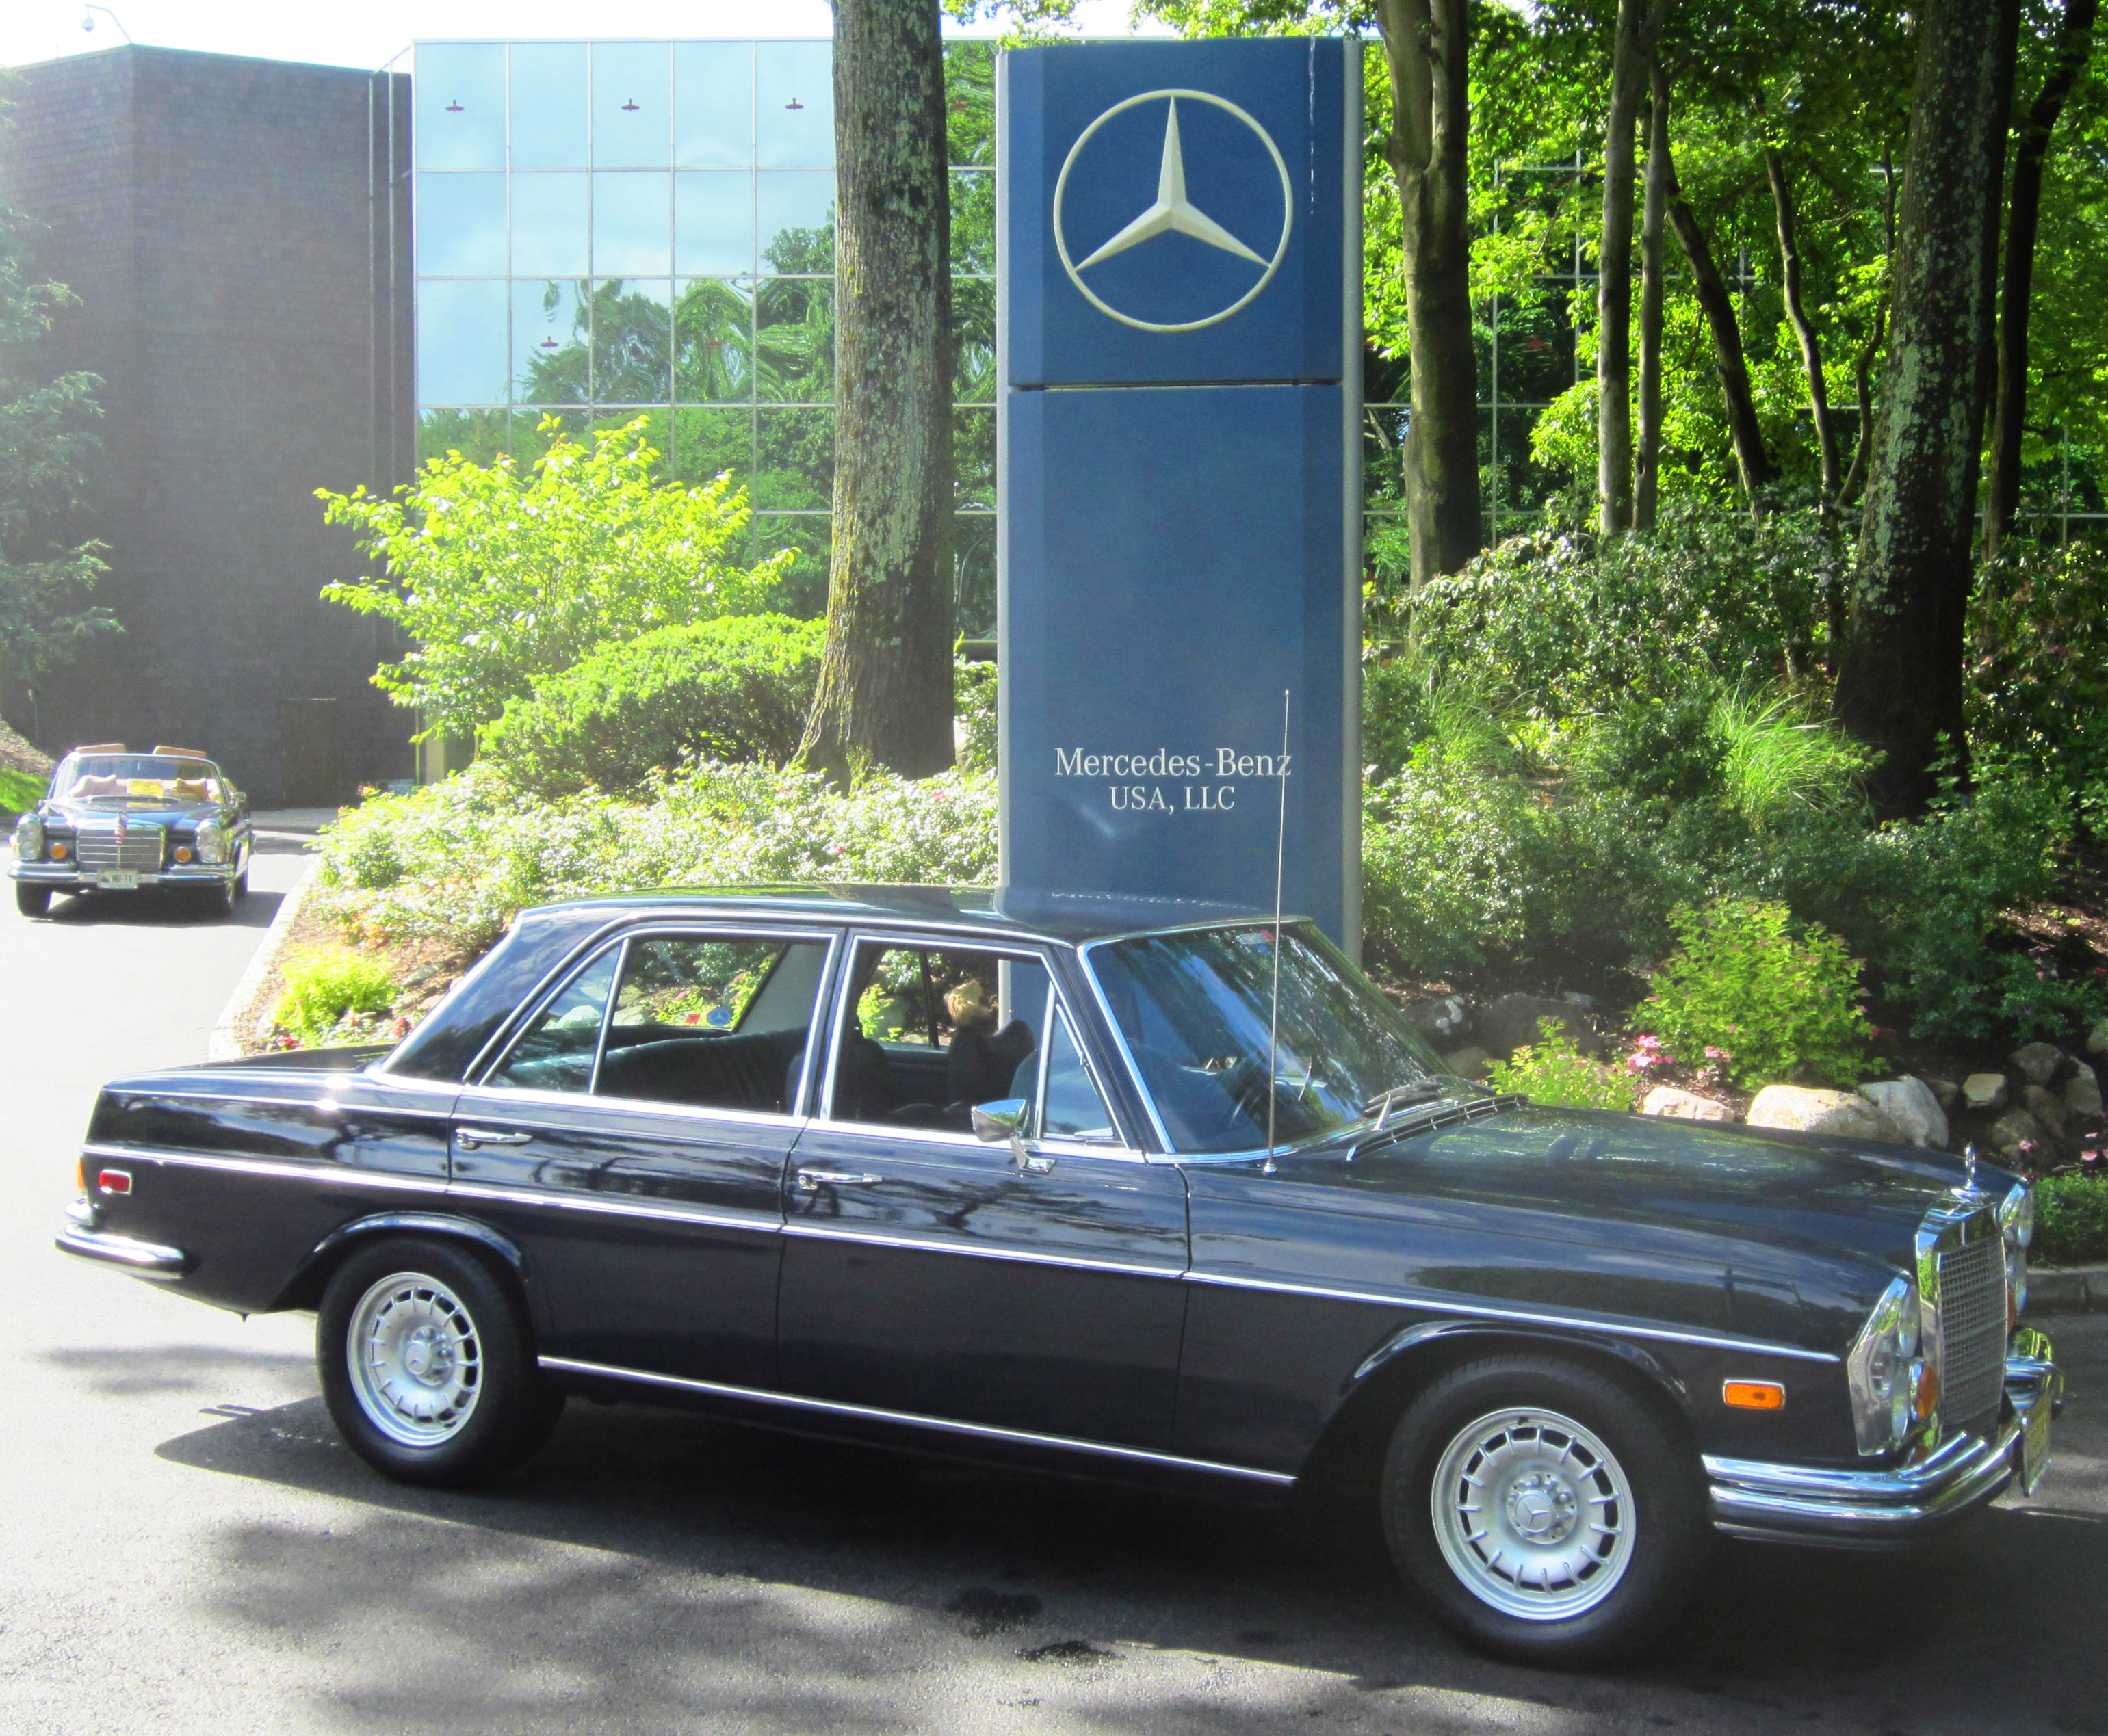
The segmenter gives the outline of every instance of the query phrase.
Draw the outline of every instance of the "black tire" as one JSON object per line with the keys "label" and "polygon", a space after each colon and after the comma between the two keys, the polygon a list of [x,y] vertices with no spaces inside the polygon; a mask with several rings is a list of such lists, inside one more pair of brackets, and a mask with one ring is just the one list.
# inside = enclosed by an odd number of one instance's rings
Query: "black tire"
{"label": "black tire", "polygon": [[1448,1628],[1476,1648],[1515,1662],[1556,1667],[1599,1664],[1629,1654],[1652,1636],[1678,1608],[1705,1559],[1710,1538],[1698,1464],[1668,1419],[1612,1378],[1552,1356],[1511,1355],[1477,1360],[1451,1371],[1421,1392],[1395,1427],[1381,1479],[1383,1527],[1395,1564]]}
{"label": "black tire", "polygon": [[[324,1397],[336,1425],[354,1450],[385,1476],[416,1485],[460,1487],[485,1484],[511,1469],[543,1444],[561,1413],[564,1396],[547,1386],[537,1367],[525,1306],[514,1284],[468,1248],[439,1239],[405,1237],[357,1248],[331,1276],[318,1311],[317,1355]],[[354,1338],[371,1347],[363,1356]]]}
{"label": "black tire", "polygon": [[47,915],[53,893],[47,886],[32,885],[18,880],[15,885],[15,897],[17,910],[24,917],[38,918]]}

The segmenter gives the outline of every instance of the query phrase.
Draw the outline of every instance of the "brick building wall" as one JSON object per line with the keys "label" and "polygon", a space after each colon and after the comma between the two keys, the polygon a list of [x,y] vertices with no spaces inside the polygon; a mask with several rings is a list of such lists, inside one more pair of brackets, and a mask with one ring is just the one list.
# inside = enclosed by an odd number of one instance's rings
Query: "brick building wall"
{"label": "brick building wall", "polygon": [[408,442],[396,403],[409,320],[393,233],[408,233],[397,168],[407,166],[407,104],[399,79],[336,69],[129,46],[20,70],[13,132],[0,148],[0,195],[47,226],[35,244],[38,274],[70,284],[80,298],[48,345],[56,367],[92,371],[106,380],[97,533],[112,546],[102,596],[126,626],[40,682],[34,710],[11,694],[9,719],[54,751],[84,740],[170,740],[212,750],[261,803],[345,797],[356,784],[411,776],[410,715],[389,704],[367,678],[393,648],[384,624],[319,600],[321,585],[366,569],[349,536],[323,524],[313,490],[393,483]]}

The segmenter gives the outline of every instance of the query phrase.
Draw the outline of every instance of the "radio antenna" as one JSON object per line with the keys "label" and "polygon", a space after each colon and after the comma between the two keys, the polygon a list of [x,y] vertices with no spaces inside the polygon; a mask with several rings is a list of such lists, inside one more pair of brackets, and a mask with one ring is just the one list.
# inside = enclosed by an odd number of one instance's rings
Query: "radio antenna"
{"label": "radio antenna", "polygon": [[1284,689],[1282,744],[1278,772],[1280,785],[1272,944],[1271,998],[1266,1083],[1268,1109],[1268,1162],[1271,1165],[1276,1145],[1277,1100],[1277,1042],[1285,870],[1286,812],[1290,731],[1290,690]]}

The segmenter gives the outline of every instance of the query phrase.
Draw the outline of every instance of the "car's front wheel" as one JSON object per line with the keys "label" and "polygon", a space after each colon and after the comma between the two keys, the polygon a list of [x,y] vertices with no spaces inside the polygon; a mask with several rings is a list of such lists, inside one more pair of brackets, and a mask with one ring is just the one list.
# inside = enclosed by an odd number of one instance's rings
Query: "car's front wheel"
{"label": "car's front wheel", "polygon": [[52,895],[49,887],[33,885],[18,880],[15,885],[15,897],[18,911],[23,916],[33,918],[41,917],[47,914]]}
{"label": "car's front wheel", "polygon": [[385,1240],[354,1251],[333,1275],[318,1310],[317,1357],[325,1399],[338,1427],[354,1450],[385,1475],[410,1483],[461,1486],[486,1482],[510,1469],[540,1446],[555,1424],[563,1401],[539,1376],[525,1306],[516,1290],[473,1252],[438,1239]]}
{"label": "car's front wheel", "polygon": [[1601,1662],[1628,1653],[1657,1630],[1678,1606],[1703,1558],[1709,1533],[1696,1462],[1660,1416],[1614,1379],[1555,1357],[1507,1355],[1457,1368],[1425,1389],[1398,1423],[1385,1464],[1382,1512],[1393,1558],[1447,1626],[1479,1648],[1520,1662],[1561,1666]]}

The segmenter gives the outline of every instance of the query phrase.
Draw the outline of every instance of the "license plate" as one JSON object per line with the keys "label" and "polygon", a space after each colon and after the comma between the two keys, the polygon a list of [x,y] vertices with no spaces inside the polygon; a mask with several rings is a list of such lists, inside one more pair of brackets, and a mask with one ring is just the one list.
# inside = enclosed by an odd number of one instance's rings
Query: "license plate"
{"label": "license plate", "polygon": [[2051,1462],[2051,1429],[2054,1405],[2046,1391],[2032,1408],[2023,1429],[2020,1479],[2023,1495],[2032,1495]]}
{"label": "license plate", "polygon": [[140,874],[137,871],[106,871],[93,875],[93,884],[99,889],[119,890],[137,889],[140,884]]}

